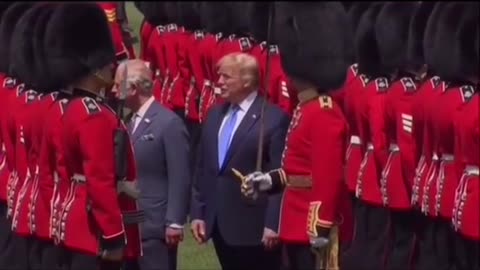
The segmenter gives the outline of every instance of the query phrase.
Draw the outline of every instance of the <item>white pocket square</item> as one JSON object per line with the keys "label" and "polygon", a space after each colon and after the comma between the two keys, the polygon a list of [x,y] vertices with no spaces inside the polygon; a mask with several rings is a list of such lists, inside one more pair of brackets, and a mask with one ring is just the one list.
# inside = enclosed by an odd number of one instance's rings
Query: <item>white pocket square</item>
{"label": "white pocket square", "polygon": [[141,140],[146,141],[150,141],[154,139],[156,137],[151,133],[149,134],[148,134],[141,136]]}

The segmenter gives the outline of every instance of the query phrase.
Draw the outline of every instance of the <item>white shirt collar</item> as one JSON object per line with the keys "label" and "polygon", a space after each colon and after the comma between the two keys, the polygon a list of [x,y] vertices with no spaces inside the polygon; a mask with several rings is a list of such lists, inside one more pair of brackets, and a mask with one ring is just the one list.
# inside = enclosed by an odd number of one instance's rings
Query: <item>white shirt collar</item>
{"label": "white shirt collar", "polygon": [[137,117],[143,118],[145,115],[147,111],[150,106],[154,101],[154,97],[152,95],[139,109],[136,113],[135,113]]}
{"label": "white shirt collar", "polygon": [[250,107],[253,103],[258,94],[257,91],[254,91],[248,95],[245,99],[241,101],[238,105],[239,106],[241,111],[246,112],[248,111]]}

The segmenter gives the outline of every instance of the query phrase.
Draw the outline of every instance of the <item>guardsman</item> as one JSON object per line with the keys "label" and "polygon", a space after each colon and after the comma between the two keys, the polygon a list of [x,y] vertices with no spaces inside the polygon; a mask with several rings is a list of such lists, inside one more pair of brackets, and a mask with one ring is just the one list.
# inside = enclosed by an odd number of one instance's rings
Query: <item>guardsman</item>
{"label": "guardsman", "polygon": [[[5,113],[2,120],[2,137],[6,150],[8,167],[11,166],[10,173],[7,183],[7,217],[11,222],[17,200],[17,195],[21,187],[21,183],[25,178],[19,176],[20,173],[25,173],[26,165],[26,160],[24,155],[23,157],[22,168],[16,168],[20,161],[17,157],[17,146],[18,142],[17,125],[16,120],[23,112],[22,108],[25,103],[25,98],[24,84],[17,77],[20,63],[16,63],[17,59],[10,58],[14,47],[21,46],[12,42],[13,33],[19,18],[31,8],[33,4],[23,2],[12,5],[4,14],[2,21],[2,38],[10,44],[10,48],[2,47],[2,54],[6,53],[2,59],[8,63],[8,76],[15,79],[17,83],[13,90],[7,94],[3,109]],[[9,248],[12,252],[7,252],[9,258],[7,259],[8,267],[20,267],[20,269],[24,269],[28,268],[28,260],[24,259],[28,252],[28,248],[27,239],[12,232]],[[19,97],[23,95],[23,100]],[[14,64],[18,65],[14,68]]]}
{"label": "guardsman", "polygon": [[[343,112],[349,124],[349,144],[346,153],[346,169],[345,180],[352,199],[352,203],[354,214],[355,216],[356,206],[355,188],[357,180],[358,172],[363,156],[356,118],[358,115],[358,110],[356,101],[358,100],[357,95],[361,95],[364,88],[368,82],[366,76],[358,73],[358,62],[355,56],[353,56],[353,63],[349,68],[346,81],[343,87],[345,92]],[[369,8],[369,4],[360,3],[356,3],[348,10],[349,21],[349,25],[351,28],[351,34],[354,38],[362,14]]]}
{"label": "guardsman", "polygon": [[[263,2],[255,2],[252,12],[252,18],[250,22],[250,31],[256,41],[256,46],[260,46],[260,55],[257,57],[263,73],[260,84],[268,99],[272,103],[277,105],[284,111],[290,115],[292,115],[294,109],[298,102],[296,98],[295,93],[289,81],[282,68],[281,63],[280,51],[278,45],[275,44],[275,38],[271,36],[270,43],[267,48],[268,25],[269,11],[269,6],[273,3]],[[268,89],[264,89],[267,87],[265,78],[267,55],[270,54],[270,72],[268,80]]]}
{"label": "guardsman", "polygon": [[[125,185],[135,178],[135,168],[131,146],[126,149],[127,153],[121,153],[128,161],[126,179],[117,180],[114,134],[118,128],[125,128],[117,117],[115,112],[105,104],[101,91],[111,87],[115,57],[115,49],[109,33],[109,25],[105,15],[98,5],[91,3],[68,3],[60,6],[51,17],[45,36],[44,44],[49,44],[46,57],[59,71],[55,73],[55,82],[67,89],[72,89],[73,96],[67,105],[62,117],[59,135],[65,166],[65,178],[59,181],[69,181],[69,188],[62,204],[58,226],[59,243],[65,249],[62,265],[65,269],[115,269],[120,267],[123,259],[135,259],[141,255],[141,248],[138,224],[144,216],[136,210],[136,201],[125,193]],[[81,47],[75,47],[79,40],[89,43]],[[68,34],[72,32],[78,33],[74,40]]]}
{"label": "guardsman", "polygon": [[[381,269],[384,255],[385,243],[388,231],[388,213],[383,207],[379,183],[381,170],[386,162],[388,154],[384,131],[384,111],[383,102],[389,86],[389,78],[382,65],[378,47],[377,36],[375,32],[376,21],[383,5],[382,3],[374,3],[361,17],[355,36],[355,52],[358,65],[359,79],[364,88],[355,97],[355,119],[358,132],[358,141],[354,136],[352,144],[358,144],[359,149],[363,156],[357,174],[355,186],[356,205],[355,210],[355,235],[349,250],[344,256],[344,269]],[[363,256],[368,256],[372,260],[362,260]],[[348,175],[352,176],[351,170]]]}
{"label": "guardsman", "polygon": [[[276,13],[279,18],[275,26],[275,31],[281,51],[282,63],[284,70],[298,92],[300,102],[294,113],[287,136],[281,168],[266,173],[256,172],[243,178],[242,192],[249,197],[256,194],[253,184],[258,184],[260,191],[271,190],[284,190],[280,230],[280,238],[285,244],[290,263],[293,269],[338,269],[338,226],[341,219],[340,202],[345,199],[346,192],[343,180],[343,168],[348,130],[347,123],[340,107],[330,95],[329,89],[338,89],[345,81],[348,62],[346,55],[347,36],[347,16],[340,2],[316,3],[299,3],[285,2],[276,4]],[[316,258],[311,250],[312,246],[320,255]],[[322,261],[321,265],[316,265],[316,259]],[[295,21],[295,26],[287,22]]]}
{"label": "guardsman", "polygon": [[149,62],[149,56],[147,50],[148,41],[150,37],[152,32],[155,30],[155,26],[152,23],[147,17],[148,12],[147,7],[149,7],[147,2],[139,1],[135,1],[134,4],[138,11],[143,15],[143,19],[140,28],[140,51],[139,58],[147,62]]}
{"label": "guardsman", "polygon": [[455,59],[461,78],[465,83],[464,88],[469,87],[473,88],[474,94],[465,97],[465,104],[461,110],[457,112],[454,123],[455,127],[455,162],[457,169],[457,176],[461,176],[455,192],[454,207],[452,214],[452,223],[456,231],[455,252],[455,269],[465,270],[470,269],[480,269],[480,263],[478,259],[478,254],[480,246],[480,215],[478,207],[480,203],[479,166],[480,162],[479,105],[479,48],[479,28],[478,24],[479,18],[479,8],[478,3],[469,3],[468,13],[462,17],[462,21],[456,34]]}
{"label": "guardsman", "polygon": [[171,1],[173,2],[165,2],[169,23],[166,27],[166,34],[164,38],[164,48],[166,69],[165,76],[162,87],[162,104],[176,113],[184,120],[185,90],[180,82],[181,78],[178,49],[186,39],[187,35],[184,34],[185,30],[183,26],[179,25],[180,20],[180,11],[181,7],[179,3]]}
{"label": "guardsman", "polygon": [[455,235],[451,222],[455,193],[460,177],[457,173],[455,165],[454,148],[455,150],[454,131],[455,113],[463,107],[468,96],[472,94],[473,88],[464,82],[464,78],[451,58],[444,53],[455,47],[457,37],[455,35],[462,17],[468,15],[468,10],[472,7],[464,3],[449,3],[441,11],[435,36],[434,58],[433,67],[443,81],[443,86],[434,98],[431,115],[431,119],[433,146],[433,152],[438,158],[438,162],[432,163],[425,185],[424,197],[425,201],[425,211],[434,216],[435,228],[436,263],[442,267],[451,267],[454,263],[454,251],[452,247]]}
{"label": "guardsman", "polygon": [[[143,54],[144,60],[148,62],[148,64],[154,75],[154,96],[157,101],[162,102],[162,88],[164,80],[166,77],[166,67],[165,60],[166,58],[164,50],[164,41],[166,34],[166,26],[168,22],[167,14],[164,2],[143,2],[145,19],[150,26],[151,24],[154,28],[147,40],[145,39],[146,43],[145,50]],[[142,31],[142,37],[147,38],[147,34]]]}
{"label": "guardsman", "polygon": [[200,4],[202,23],[207,33],[207,34],[203,41],[199,45],[198,49],[200,52],[200,56],[206,77],[203,84],[200,94],[199,107],[199,118],[201,123],[205,119],[210,108],[214,103],[215,99],[214,86],[214,81],[216,77],[216,73],[214,61],[214,55],[222,38],[224,34],[225,28],[228,24],[229,20],[228,15],[225,11],[227,7],[227,3],[223,2],[214,3],[208,2],[203,2]]}
{"label": "guardsman", "polygon": [[195,155],[196,145],[200,135],[199,109],[200,93],[205,79],[205,75],[200,56],[199,46],[204,40],[206,35],[201,23],[201,15],[199,3],[187,2],[180,2],[180,12],[179,17],[181,24],[185,29],[184,36],[184,40],[178,48],[180,76],[180,81],[177,88],[183,88],[185,92],[185,109],[184,116],[186,125],[190,135],[190,148],[192,159]]}
{"label": "guardsman", "polygon": [[15,166],[18,173],[18,180],[15,187],[16,197],[12,219],[12,230],[18,235],[21,240],[27,243],[29,257],[27,261],[30,268],[36,268],[41,267],[40,256],[35,256],[39,246],[33,235],[36,228],[32,220],[34,216],[32,210],[35,204],[32,195],[32,191],[37,181],[38,167],[38,134],[34,132],[35,121],[43,121],[42,117],[36,118],[42,114],[40,98],[43,92],[47,75],[44,67],[38,71],[34,59],[38,59],[38,52],[34,50],[33,42],[36,37],[35,27],[45,24],[48,17],[43,16],[50,10],[51,4],[37,3],[20,17],[16,25],[12,39],[11,64],[12,75],[24,83],[26,90],[17,97],[17,112],[14,119],[16,125],[15,152]]}
{"label": "guardsman", "polygon": [[110,26],[111,34],[115,47],[116,53],[116,57],[119,62],[123,60],[135,58],[135,55],[131,55],[127,47],[123,38],[122,30],[119,22],[117,19],[117,12],[118,14],[117,6],[117,2],[98,2],[99,6],[103,9],[107,17]]}
{"label": "guardsman", "polygon": [[[376,25],[376,31],[382,65],[391,76],[392,82],[384,100],[385,124],[385,138],[388,145],[388,158],[381,172],[380,183],[383,205],[390,210],[390,230],[387,248],[386,269],[409,269],[413,252],[414,237],[416,220],[411,207],[411,190],[416,166],[415,155],[415,144],[413,120],[413,101],[423,74],[422,65],[418,68],[413,64],[409,62],[407,57],[408,47],[407,42],[402,42],[403,38],[409,35],[409,26],[414,13],[420,4],[415,2],[386,3],[380,12]],[[394,31],[388,26],[393,26]]]}
{"label": "guardsman", "polygon": [[130,60],[131,59],[135,59],[136,57],[135,51],[133,45],[138,42],[138,38],[134,35],[133,31],[130,26],[129,23],[125,6],[126,2],[122,1],[117,1],[116,4],[117,5],[116,10],[117,10],[116,15],[116,19],[120,27],[121,32],[123,41],[128,51]]}
{"label": "guardsman", "polygon": [[9,58],[11,45],[10,44],[13,29],[17,19],[17,14],[21,14],[21,10],[26,9],[25,5],[20,4],[12,5],[14,3],[5,2],[0,5],[0,53],[2,60],[0,64],[0,151],[0,243],[1,247],[0,252],[0,268],[17,267],[21,269],[27,266],[20,261],[15,261],[16,248],[11,230],[11,223],[7,216],[8,205],[7,186],[11,174],[14,170],[14,151],[10,137],[7,131],[7,117],[12,109],[12,103],[8,102],[16,94],[17,80],[12,77],[9,69],[10,63]]}

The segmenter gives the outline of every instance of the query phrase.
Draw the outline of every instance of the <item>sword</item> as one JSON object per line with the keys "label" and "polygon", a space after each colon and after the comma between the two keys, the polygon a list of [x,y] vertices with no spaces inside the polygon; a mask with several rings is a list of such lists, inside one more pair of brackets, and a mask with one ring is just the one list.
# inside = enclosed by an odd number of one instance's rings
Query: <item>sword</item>
{"label": "sword", "polygon": [[[267,29],[267,38],[266,42],[267,54],[265,66],[265,75],[264,79],[265,93],[265,97],[262,102],[261,106],[261,110],[259,119],[260,123],[259,133],[259,137],[257,149],[256,166],[256,171],[262,171],[263,154],[263,150],[265,129],[265,110],[267,102],[268,95],[268,91],[270,87],[271,63],[270,45],[271,43],[273,32],[274,7],[274,3],[271,3],[269,7],[269,13]],[[243,185],[245,178],[245,176],[234,168],[232,168],[232,171],[236,177],[240,180]]]}

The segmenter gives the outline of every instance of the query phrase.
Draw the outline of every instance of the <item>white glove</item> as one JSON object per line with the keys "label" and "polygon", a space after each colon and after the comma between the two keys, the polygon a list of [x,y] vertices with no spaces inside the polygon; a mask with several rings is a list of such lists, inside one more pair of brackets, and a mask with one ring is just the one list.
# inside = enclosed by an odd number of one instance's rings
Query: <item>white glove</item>
{"label": "white glove", "polygon": [[244,196],[255,199],[258,195],[259,190],[260,191],[268,191],[272,186],[272,181],[271,177],[267,172],[267,174],[260,172],[255,172],[246,176],[243,181],[241,188],[241,190]]}

